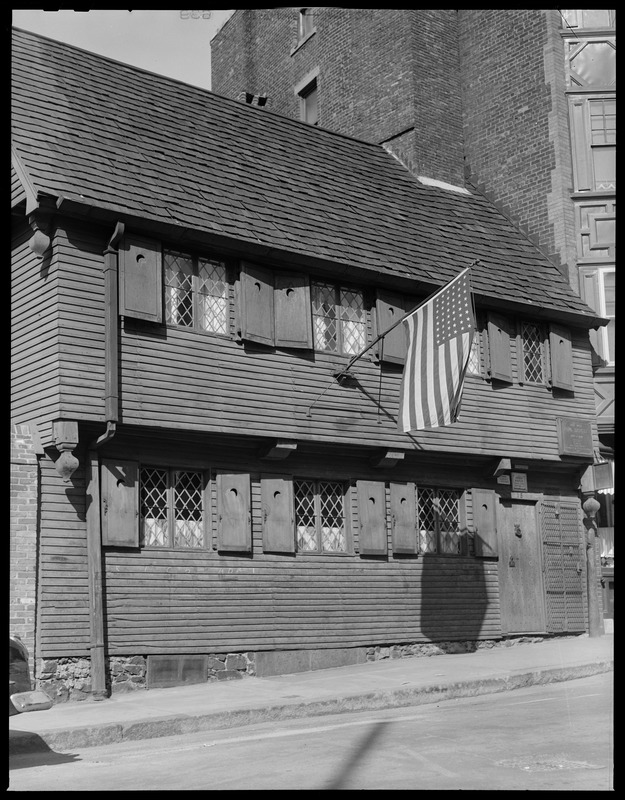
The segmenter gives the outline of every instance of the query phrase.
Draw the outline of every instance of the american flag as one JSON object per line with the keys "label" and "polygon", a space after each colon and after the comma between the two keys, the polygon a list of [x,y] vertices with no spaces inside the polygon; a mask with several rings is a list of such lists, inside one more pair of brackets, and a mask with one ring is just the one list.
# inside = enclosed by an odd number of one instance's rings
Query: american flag
{"label": "american flag", "polygon": [[471,349],[475,325],[470,291],[470,268],[467,268],[431,298],[408,315],[403,322],[408,338],[408,350],[401,384],[398,427],[403,432],[446,426],[456,422],[460,409],[464,379]]}

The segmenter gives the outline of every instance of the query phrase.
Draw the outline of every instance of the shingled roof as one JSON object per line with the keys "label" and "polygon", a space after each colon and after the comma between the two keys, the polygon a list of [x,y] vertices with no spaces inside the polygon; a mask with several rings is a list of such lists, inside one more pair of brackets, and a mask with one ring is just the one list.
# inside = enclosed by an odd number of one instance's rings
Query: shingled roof
{"label": "shingled roof", "polygon": [[134,218],[197,230],[287,253],[420,282],[437,288],[473,262],[472,285],[475,296],[531,305],[537,312],[573,315],[584,328],[597,324],[597,316],[576,294],[556,267],[484,197],[424,185],[382,147],[318,128],[22,30],[13,29],[12,142],[18,170],[34,195],[49,196],[112,212],[127,220]]}

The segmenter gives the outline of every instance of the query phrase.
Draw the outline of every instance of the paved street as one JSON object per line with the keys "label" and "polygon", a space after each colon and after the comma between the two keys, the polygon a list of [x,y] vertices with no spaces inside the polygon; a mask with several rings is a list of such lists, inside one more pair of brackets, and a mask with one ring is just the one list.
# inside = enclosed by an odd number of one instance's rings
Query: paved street
{"label": "paved street", "polygon": [[302,789],[391,789],[536,790],[607,791],[612,789],[613,721],[613,672],[582,679],[480,697],[445,701],[432,705],[318,717],[81,749],[66,753],[11,755],[9,791],[27,791]]}

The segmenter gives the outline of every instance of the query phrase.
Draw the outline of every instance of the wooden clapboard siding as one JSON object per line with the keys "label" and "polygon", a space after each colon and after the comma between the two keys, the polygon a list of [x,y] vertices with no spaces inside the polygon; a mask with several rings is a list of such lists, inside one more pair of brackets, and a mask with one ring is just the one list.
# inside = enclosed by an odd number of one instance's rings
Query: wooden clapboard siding
{"label": "wooden clapboard siding", "polygon": [[46,456],[41,459],[40,543],[39,556],[37,629],[38,633],[38,651],[43,658],[87,655],[89,651],[90,628],[85,515],[84,452],[80,456],[81,465],[72,477],[71,483],[64,483],[54,468],[53,460]]}
{"label": "wooden clapboard siding", "polygon": [[57,239],[60,266],[59,271],[59,306],[60,320],[59,343],[59,361],[61,404],[64,416],[77,419],[98,420],[103,419],[104,407],[105,342],[103,252],[107,242],[105,234],[72,224],[58,230]]}
{"label": "wooden clapboard siding", "polygon": [[[139,424],[149,418],[151,424],[163,427],[173,424],[177,427],[271,436],[314,438],[324,441],[356,442],[400,448],[411,446],[411,439],[396,432],[396,420],[400,370],[384,371],[380,382],[379,366],[365,357],[352,368],[361,388],[339,386],[331,374],[346,364],[346,358],[324,353],[296,355],[286,350],[245,347],[226,338],[199,334],[179,328],[169,328],[165,339],[135,332],[122,336],[121,348],[124,422]],[[594,404],[589,349],[581,332],[573,338],[576,375],[575,395],[549,391],[545,386],[519,385],[493,387],[489,382],[473,377],[467,378],[460,421],[454,426],[416,434],[419,446],[425,450],[513,455],[528,458],[558,458],[556,416],[574,416],[594,420]],[[511,357],[516,375],[516,347],[511,347]]]}
{"label": "wooden clapboard siding", "polygon": [[17,173],[13,165],[11,167],[11,208],[15,208],[18,204],[26,199],[26,193]]}
{"label": "wooden clapboard siding", "polygon": [[54,252],[43,260],[37,257],[28,246],[28,241],[32,235],[32,230],[24,224],[16,224],[13,230],[11,288],[11,398],[12,419],[15,423],[52,418],[59,415],[58,318],[58,262]]}
{"label": "wooden clapboard siding", "polygon": [[[110,654],[197,652],[219,652],[234,650],[325,648],[442,639],[490,638],[500,636],[497,563],[462,557],[428,556],[394,557],[387,515],[388,557],[358,555],[358,513],[355,487],[357,478],[382,481],[411,479],[418,483],[423,479],[446,486],[468,487],[475,478],[465,467],[427,464],[381,472],[345,453],[328,460],[323,451],[291,455],[286,462],[259,462],[251,443],[233,447],[197,437],[160,439],[121,432],[107,445],[107,457],[132,457],[144,464],[169,464],[192,469],[250,471],[252,507],[252,553],[238,556],[216,552],[217,524],[215,513],[211,517],[211,539],[204,550],[189,551],[104,549],[106,635]],[[347,487],[346,512],[356,551],[345,555],[299,553],[295,556],[262,552],[261,476],[282,473],[343,481]],[[215,480],[208,491],[213,511],[216,506]]]}
{"label": "wooden clapboard siding", "polygon": [[237,559],[220,557],[215,554],[154,553],[145,551],[141,553],[106,553],[106,603],[109,653],[203,652],[235,650],[287,649],[365,645],[444,638],[486,638],[499,635],[496,565],[455,558],[453,566],[445,569],[423,558],[404,563],[368,562],[337,557],[273,558],[260,554],[244,565]]}
{"label": "wooden clapboard siding", "polygon": [[[467,377],[460,420],[456,425],[407,436],[397,431],[396,421],[401,368],[382,368],[367,355],[351,368],[359,384],[354,387],[338,385],[332,374],[345,366],[349,358],[330,353],[315,353],[237,343],[234,338],[204,334],[182,328],[146,325],[122,327],[120,337],[120,394],[122,423],[180,429],[278,437],[461,454],[465,452],[558,460],[556,416],[573,416],[594,421],[595,411],[589,347],[586,334],[574,331],[575,394],[552,392],[543,386],[493,384],[472,376]],[[58,353],[59,400],[63,417],[100,421],[104,410],[104,307],[103,252],[110,232],[69,223],[56,234],[58,305],[57,351],[49,348],[50,337],[42,342],[41,359]],[[26,392],[29,355],[17,344],[16,376],[30,414],[33,394]],[[519,376],[517,347],[513,341],[510,354],[513,375]],[[231,303],[231,331],[234,335],[234,311]],[[40,330],[28,319],[29,330]],[[368,312],[367,323],[371,334],[371,316]]]}

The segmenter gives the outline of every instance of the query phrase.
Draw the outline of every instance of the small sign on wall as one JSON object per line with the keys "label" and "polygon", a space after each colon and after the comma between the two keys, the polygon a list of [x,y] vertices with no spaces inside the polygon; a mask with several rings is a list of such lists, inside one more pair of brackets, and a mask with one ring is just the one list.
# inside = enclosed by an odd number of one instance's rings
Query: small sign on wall
{"label": "small sign on wall", "polygon": [[502,474],[502,475],[497,476],[497,483],[500,484],[506,485],[510,485],[511,481],[510,475],[506,474]]}
{"label": "small sign on wall", "polygon": [[557,417],[559,451],[560,455],[579,456],[593,457],[593,449],[592,430],[590,421],[574,418]]}
{"label": "small sign on wall", "polygon": [[516,472],[511,472],[512,486],[512,491],[521,492],[527,492],[528,488],[527,475],[526,473]]}

